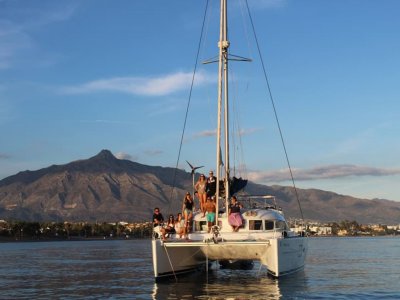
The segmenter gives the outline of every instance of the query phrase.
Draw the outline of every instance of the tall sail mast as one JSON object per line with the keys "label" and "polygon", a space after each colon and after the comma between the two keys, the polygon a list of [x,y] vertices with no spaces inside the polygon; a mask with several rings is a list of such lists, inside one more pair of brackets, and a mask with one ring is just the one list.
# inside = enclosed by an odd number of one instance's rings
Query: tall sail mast
{"label": "tall sail mast", "polygon": [[216,151],[217,155],[216,160],[217,163],[216,168],[217,181],[216,196],[217,206],[218,208],[219,194],[219,181],[221,177],[221,150],[222,118],[222,108],[224,111],[224,134],[225,140],[224,147],[225,153],[224,157],[225,161],[225,200],[226,210],[227,210],[229,198],[229,130],[228,107],[228,54],[229,42],[227,39],[227,7],[226,0],[221,0],[220,27],[220,39],[218,43],[219,51],[218,94],[217,137],[217,147]]}

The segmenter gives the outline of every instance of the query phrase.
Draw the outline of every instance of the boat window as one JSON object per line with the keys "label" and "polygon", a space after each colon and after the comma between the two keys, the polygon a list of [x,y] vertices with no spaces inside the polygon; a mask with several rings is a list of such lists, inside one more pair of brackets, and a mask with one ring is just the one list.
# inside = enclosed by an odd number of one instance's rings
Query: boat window
{"label": "boat window", "polygon": [[286,230],[287,228],[286,222],[282,221],[276,221],[276,229],[279,229]]}
{"label": "boat window", "polygon": [[249,220],[249,230],[262,230],[262,220]]}
{"label": "boat window", "polygon": [[265,230],[273,230],[274,228],[274,223],[273,221],[265,220]]}
{"label": "boat window", "polygon": [[195,231],[202,231],[207,230],[207,222],[205,221],[196,221],[195,224]]}

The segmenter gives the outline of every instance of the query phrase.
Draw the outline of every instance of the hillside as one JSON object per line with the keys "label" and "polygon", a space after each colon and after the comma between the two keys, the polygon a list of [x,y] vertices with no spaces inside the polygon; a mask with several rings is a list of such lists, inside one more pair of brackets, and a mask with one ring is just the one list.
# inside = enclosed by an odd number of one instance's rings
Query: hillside
{"label": "hillside", "polygon": [[[55,165],[35,171],[25,171],[6,178],[0,181],[0,219],[15,219],[29,221],[120,221],[141,221],[151,219],[153,208],[159,206],[165,214],[171,212],[175,213],[181,208],[181,199],[186,191],[191,191],[192,180],[190,173],[183,170],[153,166],[148,166],[127,160],[116,159],[109,150],[103,150],[92,158],[72,162],[64,165]],[[396,224],[400,222],[400,203],[396,201],[359,199],[330,192],[313,189],[298,190],[303,212],[306,219],[321,221],[355,220],[360,223],[375,223]],[[252,194],[271,194],[276,196],[278,200],[278,205],[282,207],[288,217],[300,218],[300,213],[293,188],[280,186],[266,186],[249,182],[245,192]],[[172,190],[174,182],[176,187]],[[170,201],[172,192],[174,196]]]}

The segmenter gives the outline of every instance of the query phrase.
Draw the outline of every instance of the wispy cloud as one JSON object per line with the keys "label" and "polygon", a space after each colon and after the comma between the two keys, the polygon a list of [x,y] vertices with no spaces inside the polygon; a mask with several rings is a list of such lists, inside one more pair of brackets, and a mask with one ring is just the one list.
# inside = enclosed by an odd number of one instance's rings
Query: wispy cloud
{"label": "wispy cloud", "polygon": [[257,9],[261,9],[278,8],[285,7],[287,4],[287,0],[250,0],[249,3],[250,7]]}
{"label": "wispy cloud", "polygon": [[[110,92],[118,92],[136,95],[153,96],[162,96],[183,90],[188,90],[192,79],[192,73],[188,72],[179,72],[157,77],[120,77],[96,80],[85,83],[80,85],[64,87],[59,90],[63,93],[70,94],[81,94],[101,92],[107,91]],[[196,79],[196,84],[199,85],[207,83],[212,81],[210,76],[204,72],[202,73],[198,73]]]}
{"label": "wispy cloud", "polygon": [[97,120],[81,120],[78,122],[85,123],[90,123],[107,124],[131,124],[130,122],[115,120],[95,119]]}
{"label": "wispy cloud", "polygon": [[161,150],[148,150],[144,151],[145,154],[149,156],[157,156],[163,153],[163,151]]}
{"label": "wispy cloud", "polygon": [[20,29],[20,27],[6,20],[0,20],[0,69],[6,69],[10,68],[15,57],[19,54],[21,50],[31,48],[32,46],[32,42],[28,35]]}
{"label": "wispy cloud", "polygon": [[[300,181],[313,180],[338,178],[354,176],[358,177],[361,176],[387,176],[400,174],[400,169],[395,169],[375,168],[373,167],[345,164],[343,165],[335,165],[323,166],[310,169],[293,169],[292,172],[295,180]],[[249,179],[256,182],[265,182],[272,181],[276,182],[287,181],[291,179],[288,169],[282,169],[284,170],[279,170],[268,172],[255,171],[249,172]]]}
{"label": "wispy cloud", "polygon": [[121,159],[134,161],[137,160],[137,157],[131,155],[127,153],[121,152],[119,152],[115,154],[116,158]]}
{"label": "wispy cloud", "polygon": [[242,129],[239,131],[239,135],[242,136],[250,135],[261,130],[260,128],[250,128],[246,129]]}
{"label": "wispy cloud", "polygon": [[201,138],[205,137],[216,136],[216,129],[212,129],[214,130],[205,130],[194,134],[193,137],[194,139]]}
{"label": "wispy cloud", "polygon": [[[216,129],[212,129],[214,130],[206,130],[193,134],[192,138],[195,139],[207,137],[211,137],[216,136]],[[241,136],[250,135],[260,130],[259,128],[250,128],[248,129],[241,129],[238,134]]]}
{"label": "wispy cloud", "polygon": [[3,95],[2,91],[2,87],[0,84],[0,124],[2,124],[8,122],[14,118],[13,106],[14,104],[13,102],[9,100],[7,96]]}
{"label": "wispy cloud", "polygon": [[6,160],[11,158],[11,156],[7,154],[3,153],[0,153],[0,160]]}
{"label": "wispy cloud", "polygon": [[161,106],[159,101],[152,101],[148,103],[147,111],[146,111],[149,117],[158,117],[158,116],[172,113],[176,111],[181,111],[182,109],[182,103],[183,103],[188,100],[186,98],[183,101],[181,97],[174,96],[170,96],[172,97],[163,97],[162,100],[163,106],[162,104]]}
{"label": "wispy cloud", "polygon": [[[0,10],[0,70],[12,68],[17,62],[24,61],[33,61],[38,64],[43,64],[37,55],[39,46],[33,38],[32,32],[36,31],[53,23],[68,20],[74,13],[76,5],[69,3],[40,2],[40,4],[27,2],[22,5],[11,5],[6,9]],[[35,60],[27,59],[35,54]],[[49,58],[41,58],[47,62]]]}

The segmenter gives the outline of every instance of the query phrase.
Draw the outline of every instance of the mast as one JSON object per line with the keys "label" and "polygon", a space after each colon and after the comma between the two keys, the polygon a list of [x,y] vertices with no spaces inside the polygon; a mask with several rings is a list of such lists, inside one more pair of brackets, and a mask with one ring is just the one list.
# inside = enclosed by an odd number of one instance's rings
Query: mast
{"label": "mast", "polygon": [[[218,102],[217,125],[216,174],[216,178],[217,182],[216,187],[216,206],[218,211],[219,193],[219,183],[221,176],[221,155],[222,113],[222,108],[224,111],[224,139],[225,179],[224,183],[225,185],[225,199],[226,213],[228,208],[229,196],[229,130],[228,107],[228,54],[229,42],[227,39],[227,7],[226,0],[221,0],[220,25],[220,39],[218,43],[219,51],[218,83]],[[216,222],[218,225],[218,212],[216,215]]]}

